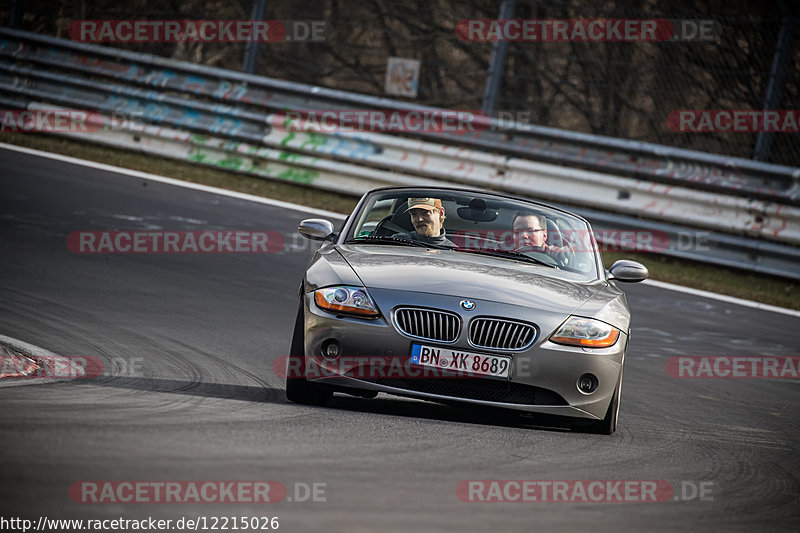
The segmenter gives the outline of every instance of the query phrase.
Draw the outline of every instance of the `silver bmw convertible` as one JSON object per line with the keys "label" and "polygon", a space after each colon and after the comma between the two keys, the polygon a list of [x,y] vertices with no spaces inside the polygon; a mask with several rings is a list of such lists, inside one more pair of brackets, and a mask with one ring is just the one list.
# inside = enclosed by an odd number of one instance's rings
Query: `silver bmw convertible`
{"label": "silver bmw convertible", "polygon": [[512,410],[559,417],[577,430],[611,434],[617,426],[625,354],[630,336],[630,314],[624,294],[615,282],[637,282],[648,278],[645,266],[622,259],[606,270],[590,226],[583,218],[548,205],[514,197],[456,188],[392,188],[368,191],[338,231],[327,219],[306,219],[298,227],[306,238],[324,241],[311,260],[300,289],[300,301],[286,369],[287,399],[303,404],[326,405],[336,391],[368,398],[384,393],[445,403]]}

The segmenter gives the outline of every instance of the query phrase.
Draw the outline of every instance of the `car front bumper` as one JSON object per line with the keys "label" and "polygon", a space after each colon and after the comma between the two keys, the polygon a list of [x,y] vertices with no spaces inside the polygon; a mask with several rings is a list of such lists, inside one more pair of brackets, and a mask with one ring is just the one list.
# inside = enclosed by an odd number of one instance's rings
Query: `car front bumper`
{"label": "car front bumper", "polygon": [[[474,348],[467,340],[467,321],[476,314],[460,308],[460,299],[446,296],[370,289],[370,293],[383,314],[380,318],[366,319],[334,314],[319,308],[313,300],[313,292],[304,294],[305,353],[308,363],[317,367],[319,371],[307,372],[307,379],[316,383],[339,387],[376,391],[446,403],[456,402],[504,409],[597,420],[604,417],[621,377],[624,354],[628,339],[624,332],[612,347],[595,349],[557,345],[546,339],[567,318],[541,309],[530,309],[493,302],[477,300],[476,304],[481,316],[505,317],[528,321],[539,326],[539,335],[531,347],[522,352],[494,351]],[[407,361],[413,344],[436,345],[468,352],[512,356],[511,373],[509,380],[486,378],[457,379],[404,374],[402,379],[394,379],[398,376],[362,368],[376,359]],[[453,343],[440,343],[436,341],[411,338],[400,333],[393,325],[393,308],[409,305],[443,310],[459,314],[462,320],[461,336]],[[585,374],[593,374],[597,380],[597,388],[590,395],[579,391],[578,380]],[[322,357],[324,346],[333,341],[339,345],[338,357]],[[383,366],[384,372],[391,367]]]}

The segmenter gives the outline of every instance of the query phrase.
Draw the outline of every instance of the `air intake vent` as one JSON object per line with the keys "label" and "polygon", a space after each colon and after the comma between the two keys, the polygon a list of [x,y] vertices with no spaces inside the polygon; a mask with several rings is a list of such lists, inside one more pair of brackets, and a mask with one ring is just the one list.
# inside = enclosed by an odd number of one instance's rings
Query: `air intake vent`
{"label": "air intake vent", "polygon": [[567,401],[554,391],[529,385],[483,378],[479,379],[465,378],[451,379],[447,378],[429,379],[373,378],[366,379],[358,377],[362,380],[401,389],[450,397],[455,399],[462,398],[479,400],[489,402],[494,402],[529,405],[568,405]]}

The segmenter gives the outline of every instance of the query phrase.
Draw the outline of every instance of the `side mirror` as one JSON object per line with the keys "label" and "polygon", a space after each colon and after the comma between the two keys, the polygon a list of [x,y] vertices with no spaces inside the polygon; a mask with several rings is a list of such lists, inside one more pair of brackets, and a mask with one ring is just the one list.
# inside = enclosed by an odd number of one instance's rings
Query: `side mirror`
{"label": "side mirror", "polygon": [[313,240],[325,240],[334,235],[334,226],[330,221],[323,219],[316,219],[312,218],[301,221],[298,227],[298,231],[307,238]]}
{"label": "side mirror", "polygon": [[618,260],[610,267],[609,271],[610,275],[609,279],[624,282],[640,282],[646,280],[649,276],[649,271],[643,264],[630,260]]}

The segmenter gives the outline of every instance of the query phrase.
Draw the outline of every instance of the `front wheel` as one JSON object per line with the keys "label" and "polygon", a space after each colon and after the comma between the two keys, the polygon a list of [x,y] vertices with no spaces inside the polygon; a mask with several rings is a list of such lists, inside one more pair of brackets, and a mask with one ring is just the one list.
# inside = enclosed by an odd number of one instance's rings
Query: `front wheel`
{"label": "front wheel", "polygon": [[334,394],[330,391],[322,388],[307,380],[305,376],[306,361],[304,349],[304,325],[302,302],[299,307],[292,338],[286,373],[286,393],[287,399],[293,402],[308,405],[324,406],[328,404]]}
{"label": "front wheel", "polygon": [[604,418],[589,424],[578,426],[576,429],[581,432],[608,435],[613,434],[616,430],[617,426],[621,393],[622,376],[620,378]]}
{"label": "front wheel", "polygon": [[610,435],[617,430],[617,421],[619,417],[619,404],[622,393],[622,375],[620,372],[619,380],[616,388],[606,411],[606,416],[601,420],[597,420],[590,423],[578,423],[573,426],[573,430],[582,433],[594,433],[598,435]]}

